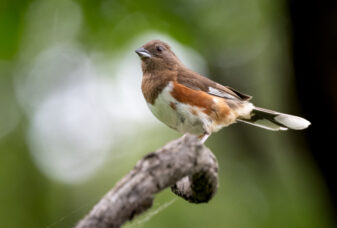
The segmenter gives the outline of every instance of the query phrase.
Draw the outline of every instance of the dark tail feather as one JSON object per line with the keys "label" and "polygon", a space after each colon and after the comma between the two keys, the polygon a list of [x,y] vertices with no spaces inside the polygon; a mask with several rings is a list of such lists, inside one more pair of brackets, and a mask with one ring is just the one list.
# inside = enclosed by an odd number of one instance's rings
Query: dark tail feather
{"label": "dark tail feather", "polygon": [[291,129],[296,130],[301,130],[307,128],[311,123],[307,120],[303,118],[300,117],[287,114],[281,113],[274,111],[257,107],[254,107],[254,108],[251,114],[251,118],[249,119],[238,119],[238,121],[253,125],[259,127],[266,129],[275,131]]}

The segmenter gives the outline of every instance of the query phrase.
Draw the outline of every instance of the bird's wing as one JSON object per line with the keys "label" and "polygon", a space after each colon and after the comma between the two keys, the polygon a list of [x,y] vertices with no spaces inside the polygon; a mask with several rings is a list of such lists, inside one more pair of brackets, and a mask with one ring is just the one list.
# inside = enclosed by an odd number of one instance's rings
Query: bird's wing
{"label": "bird's wing", "polygon": [[224,86],[213,81],[194,72],[188,69],[184,68],[184,69],[179,70],[177,79],[178,83],[180,83],[192,89],[199,90],[206,92],[209,94],[227,99],[231,99],[235,100],[246,101],[251,100],[252,96],[244,94],[234,89],[227,86]]}

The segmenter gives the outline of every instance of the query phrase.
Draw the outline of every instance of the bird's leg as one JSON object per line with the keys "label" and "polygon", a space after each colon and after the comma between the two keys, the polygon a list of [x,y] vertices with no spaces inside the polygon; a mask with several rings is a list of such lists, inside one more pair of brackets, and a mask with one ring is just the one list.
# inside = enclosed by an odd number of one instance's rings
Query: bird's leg
{"label": "bird's leg", "polygon": [[204,134],[199,136],[200,142],[203,144],[207,139],[210,135],[209,133],[205,132]]}

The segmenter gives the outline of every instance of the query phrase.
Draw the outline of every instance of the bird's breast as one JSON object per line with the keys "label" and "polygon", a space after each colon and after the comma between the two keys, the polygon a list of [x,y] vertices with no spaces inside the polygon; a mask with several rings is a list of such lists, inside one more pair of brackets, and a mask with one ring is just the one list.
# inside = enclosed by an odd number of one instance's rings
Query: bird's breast
{"label": "bird's breast", "polygon": [[227,125],[235,121],[236,116],[226,104],[222,98],[216,98],[201,91],[193,90],[175,82],[171,81],[167,85],[158,95],[153,104],[148,101],[148,105],[153,114],[161,121],[170,127],[182,133],[188,132],[194,134],[200,135],[206,132],[211,133],[218,130]]}
{"label": "bird's breast", "polygon": [[204,133],[203,127],[203,123],[200,119],[199,114],[200,110],[195,109],[191,106],[183,103],[179,101],[172,96],[172,91],[174,90],[173,86],[173,82],[170,82],[158,95],[156,99],[153,104],[147,103],[152,113],[161,121],[170,127],[182,133],[186,133],[187,132],[200,135]]}

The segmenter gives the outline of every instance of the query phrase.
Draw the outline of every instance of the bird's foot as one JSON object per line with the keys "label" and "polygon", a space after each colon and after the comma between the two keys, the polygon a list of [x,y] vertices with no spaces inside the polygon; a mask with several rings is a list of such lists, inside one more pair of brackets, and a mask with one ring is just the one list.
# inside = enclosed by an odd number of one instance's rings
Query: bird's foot
{"label": "bird's foot", "polygon": [[200,141],[203,145],[204,143],[210,135],[209,133],[205,133],[199,136],[199,138]]}

